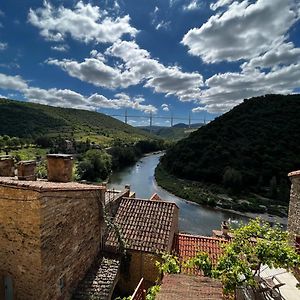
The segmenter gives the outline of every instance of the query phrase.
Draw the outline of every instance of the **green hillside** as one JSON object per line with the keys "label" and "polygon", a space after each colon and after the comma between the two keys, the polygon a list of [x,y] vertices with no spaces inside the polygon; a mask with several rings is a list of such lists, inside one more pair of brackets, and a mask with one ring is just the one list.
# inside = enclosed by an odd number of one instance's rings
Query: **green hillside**
{"label": "green hillside", "polygon": [[84,140],[87,138],[92,142],[108,145],[114,140],[118,139],[121,141],[134,141],[150,137],[150,135],[129,125],[103,114],[91,111],[66,108],[55,107],[32,103],[16,101],[4,99],[0,99],[0,118],[1,122],[0,129],[0,135],[16,136],[16,137],[33,139],[40,136],[44,136],[55,137],[59,135],[63,137],[71,137],[77,140]]}
{"label": "green hillside", "polygon": [[300,169],[300,95],[267,95],[246,100],[242,103],[210,123],[194,132],[187,138],[180,141],[171,148],[161,160],[161,167],[170,174],[180,178],[221,186],[231,194],[238,194],[242,192],[253,192],[273,199],[279,203],[288,202],[288,196],[289,182],[286,174],[291,171]]}

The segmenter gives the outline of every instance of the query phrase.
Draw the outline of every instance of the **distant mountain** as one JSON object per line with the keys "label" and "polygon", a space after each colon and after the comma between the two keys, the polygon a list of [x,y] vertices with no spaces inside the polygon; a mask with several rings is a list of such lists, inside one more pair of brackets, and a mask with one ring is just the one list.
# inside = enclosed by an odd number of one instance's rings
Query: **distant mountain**
{"label": "distant mountain", "polygon": [[[272,197],[281,192],[286,194],[289,182],[287,176],[288,172],[300,169],[300,95],[268,95],[245,100],[235,108],[194,132],[190,134],[188,138],[181,140],[172,147],[161,160],[161,166],[169,173],[181,178],[223,185],[226,188],[252,191],[257,193],[268,192]],[[288,197],[284,198],[288,202]]]}
{"label": "distant mountain", "polygon": [[190,133],[194,131],[197,128],[201,127],[203,124],[198,123],[196,124],[191,124],[191,128],[187,125],[183,123],[178,123],[171,127],[159,126],[152,126],[150,130],[150,126],[138,126],[137,128],[141,129],[149,133],[151,129],[151,133],[157,135],[158,137],[170,140],[177,141],[184,138],[188,137]]}
{"label": "distant mountain", "polygon": [[151,136],[143,131],[126,124],[118,120],[100,113],[91,111],[56,107],[32,103],[9,100],[0,98],[0,135],[6,135],[24,138],[34,138],[45,135],[50,136],[74,137],[76,139],[83,139],[88,138],[92,141],[107,144],[116,139],[127,141],[132,141],[144,139]]}
{"label": "distant mountain", "polygon": [[189,126],[188,124],[183,123],[180,123],[173,125],[173,128],[199,128],[205,124],[202,123],[194,123]]}

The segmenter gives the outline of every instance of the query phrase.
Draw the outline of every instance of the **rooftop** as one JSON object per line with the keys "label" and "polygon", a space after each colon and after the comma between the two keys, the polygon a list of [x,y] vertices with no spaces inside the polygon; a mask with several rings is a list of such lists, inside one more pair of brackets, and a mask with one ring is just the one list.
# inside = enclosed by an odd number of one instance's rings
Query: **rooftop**
{"label": "rooftop", "polygon": [[50,182],[46,180],[28,181],[26,181],[20,180],[15,177],[0,177],[0,185],[9,186],[22,189],[28,189],[37,191],[41,192],[45,191],[62,190],[99,190],[103,188],[102,186],[97,185],[85,184],[73,182],[62,183],[60,182]]}
{"label": "rooftop", "polygon": [[165,276],[164,276],[160,290],[156,297],[157,300],[187,300],[185,299],[194,300],[203,299],[208,300],[212,300],[223,299],[222,285],[219,281],[206,277],[192,276],[180,274],[170,274]]}
{"label": "rooftop", "polygon": [[[181,262],[189,259],[195,256],[199,251],[207,252],[213,264],[215,264],[222,253],[222,245],[223,245],[229,242],[225,240],[218,238],[202,236],[184,234],[178,233],[180,234],[175,234],[173,245],[173,249],[178,256]],[[198,270],[182,267],[181,272],[187,274],[196,274],[200,275],[201,274]]]}
{"label": "rooftop", "polygon": [[72,299],[74,300],[103,299],[110,299],[114,288],[117,283],[120,265],[120,259],[102,257],[92,266],[86,275],[84,279],[80,282]]}
{"label": "rooftop", "polygon": [[[178,210],[176,204],[169,202],[144,200],[144,199],[123,198],[120,203],[114,222],[120,229],[121,233],[124,238],[127,249],[156,253],[162,251],[167,251],[169,246],[172,233],[172,224],[176,221]],[[117,237],[114,229],[110,229],[106,243],[106,246],[116,248],[119,246]]]}

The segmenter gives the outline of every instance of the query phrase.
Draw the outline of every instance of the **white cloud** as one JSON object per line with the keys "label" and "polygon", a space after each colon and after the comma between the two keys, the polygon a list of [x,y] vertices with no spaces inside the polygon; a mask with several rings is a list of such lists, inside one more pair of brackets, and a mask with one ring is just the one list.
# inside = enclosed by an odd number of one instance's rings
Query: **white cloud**
{"label": "white cloud", "polygon": [[46,63],[58,66],[67,72],[70,76],[75,77],[83,81],[91,83],[95,85],[113,89],[118,88],[125,88],[142,83],[147,87],[151,88],[158,93],[163,93],[169,96],[173,95],[177,97],[182,101],[191,101],[200,98],[200,87],[203,83],[202,76],[196,72],[189,73],[181,71],[177,66],[167,67],[151,57],[149,52],[141,48],[133,41],[121,41],[119,40],[106,50],[105,55],[121,60],[118,66],[111,67],[105,63],[102,56],[98,58],[97,53],[93,51],[91,54],[97,57],[87,58],[82,62],[70,60],[66,60],[49,59]]}
{"label": "white cloud", "polygon": [[183,6],[183,10],[186,11],[190,11],[197,10],[201,8],[201,2],[198,0],[193,0],[191,1],[187,4]]}
{"label": "white cloud", "polygon": [[210,4],[210,9],[213,10],[217,10],[218,8],[226,6],[232,3],[233,2],[235,1],[233,0],[218,0],[217,2]]}
{"label": "white cloud", "polygon": [[24,80],[19,76],[12,76],[1,73],[0,74],[0,88],[5,89],[14,90],[18,90],[22,91],[27,88],[27,84],[25,80]]}
{"label": "white cloud", "polygon": [[7,47],[7,43],[0,42],[0,51],[5,50]]}
{"label": "white cloud", "polygon": [[256,67],[263,68],[278,68],[279,65],[289,65],[291,64],[300,63],[300,48],[294,48],[294,44],[290,42],[288,43],[284,43],[268,51],[261,56],[253,58],[248,62],[243,64],[242,68],[252,68]]}
{"label": "white cloud", "polygon": [[90,96],[86,96],[68,89],[56,89],[58,88],[44,89],[30,86],[19,76],[11,76],[0,73],[0,89],[17,91],[23,94],[26,99],[32,102],[61,107],[67,107],[81,109],[92,110],[104,108],[118,109],[125,108],[129,108],[147,113],[151,112],[156,113],[157,109],[154,105],[144,104],[145,99],[140,96],[130,98],[127,94],[123,93],[116,94],[113,99],[106,98],[105,96],[95,93]]}
{"label": "white cloud", "polygon": [[162,110],[168,112],[169,111],[169,107],[167,103],[166,105],[165,103],[161,105]]}
{"label": "white cloud", "polygon": [[192,111],[193,113],[202,112],[208,110],[204,107],[195,107],[197,108],[193,108]]}
{"label": "white cloud", "polygon": [[241,2],[233,2],[224,13],[218,13],[209,18],[209,20],[200,27],[189,30],[182,39],[182,43],[189,47],[189,54],[199,56],[207,63],[214,63],[220,61],[234,61],[242,59],[250,59],[259,55],[281,44],[287,37],[287,32],[292,25],[299,19],[299,13],[296,8],[300,5],[294,0],[289,0],[285,1],[279,0],[257,0],[255,3],[245,0]]}
{"label": "white cloud", "polygon": [[293,93],[294,89],[300,86],[300,63],[281,67],[267,72],[267,73],[256,68],[244,68],[240,73],[236,72],[229,72],[222,74],[217,74],[206,80],[207,90],[203,91],[201,102],[209,112],[218,113],[222,113],[229,110],[234,106],[240,103],[243,99],[266,94],[286,94]]}
{"label": "white cloud", "polygon": [[155,29],[158,30],[162,29],[167,30],[170,28],[171,22],[169,21],[162,21],[160,22],[156,25]]}
{"label": "white cloud", "polygon": [[90,42],[103,43],[112,43],[120,38],[125,34],[135,36],[138,31],[129,24],[131,18],[127,15],[122,17],[118,17],[114,19],[108,16],[105,10],[100,11],[99,7],[84,3],[80,1],[74,6],[73,10],[62,6],[56,8],[46,1],[44,3],[44,7],[36,9],[37,10],[30,9],[28,16],[28,21],[33,25],[40,29],[40,33],[46,40],[55,41],[63,41],[68,34],[74,39],[86,43]]}
{"label": "white cloud", "polygon": [[63,45],[53,46],[52,45],[51,49],[59,52],[64,52],[68,51],[69,47],[68,45],[64,44]]}
{"label": "white cloud", "polygon": [[0,11],[0,17],[3,17],[5,15],[3,11],[1,9]]}

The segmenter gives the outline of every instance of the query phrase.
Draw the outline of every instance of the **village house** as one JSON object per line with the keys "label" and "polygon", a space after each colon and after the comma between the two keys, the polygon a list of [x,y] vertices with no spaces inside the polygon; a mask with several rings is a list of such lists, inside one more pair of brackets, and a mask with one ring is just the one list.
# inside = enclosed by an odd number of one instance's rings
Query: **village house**
{"label": "village house", "polygon": [[[21,162],[18,166],[18,177],[14,177],[15,171],[11,157],[0,157],[0,300],[61,299],[112,299],[117,295],[134,294],[133,300],[144,299],[146,289],[161,277],[155,263],[160,260],[162,251],[176,253],[181,262],[193,257],[200,251],[208,253],[212,262],[216,263],[222,252],[222,246],[228,243],[232,237],[224,222],[221,231],[213,230],[213,237],[200,236],[180,233],[178,229],[178,216],[179,210],[175,203],[163,201],[156,193],[149,199],[137,199],[128,185],[123,191],[107,190],[106,185],[94,185],[71,182],[72,170],[72,157],[68,155],[48,155],[48,180],[35,180],[35,162]],[[219,281],[204,277],[200,270],[182,267],[181,274],[166,275],[162,281],[161,289],[157,296],[158,300],[179,299],[223,299],[222,285]],[[300,171],[289,174],[292,182],[288,229],[294,236],[297,244],[300,234]]]}

